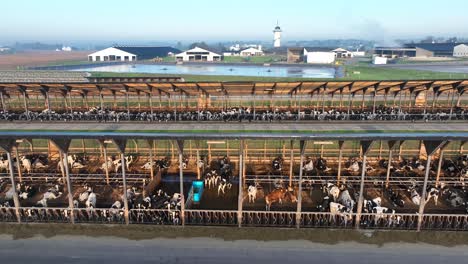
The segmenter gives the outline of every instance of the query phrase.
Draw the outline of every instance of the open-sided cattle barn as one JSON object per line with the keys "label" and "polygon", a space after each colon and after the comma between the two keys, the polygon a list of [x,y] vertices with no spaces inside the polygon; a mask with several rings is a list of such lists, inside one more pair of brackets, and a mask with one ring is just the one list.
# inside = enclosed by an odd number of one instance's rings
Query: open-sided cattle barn
{"label": "open-sided cattle barn", "polygon": [[122,111],[125,120],[133,120],[139,113],[152,114],[170,111],[174,113],[174,121],[182,114],[191,111],[199,113],[195,120],[201,120],[201,111],[226,111],[232,109],[246,111],[255,118],[262,113],[287,113],[288,117],[296,120],[307,119],[314,113],[338,113],[342,115],[341,119],[350,119],[358,113],[365,113],[369,116],[391,110],[399,115],[410,114],[419,115],[438,114],[442,113],[448,118],[463,114],[467,104],[466,92],[468,80],[356,81],[318,81],[296,82],[183,82],[176,78],[156,79],[141,77],[132,79],[120,78],[93,78],[87,83],[49,83],[45,82],[35,83],[0,83],[0,93],[3,112],[29,113],[33,111],[82,112],[97,108],[112,111]]}
{"label": "open-sided cattle barn", "polygon": [[[18,146],[26,142],[49,141],[48,153],[52,144],[62,160],[74,152],[70,147],[72,142],[82,140],[98,142],[105,154],[111,149],[123,165],[120,171],[111,174],[110,182],[118,181],[122,185],[114,191],[124,193],[122,199],[125,205],[110,217],[113,208],[75,208],[75,203],[69,193],[74,193],[75,183],[87,175],[72,172],[65,161],[63,173],[49,173],[42,176],[43,181],[51,181],[55,178],[63,178],[69,203],[62,207],[22,207],[18,197],[14,197],[14,207],[1,207],[1,221],[85,222],[166,224],[187,225],[222,225],[255,226],[356,228],[468,230],[468,216],[464,210],[450,209],[446,197],[438,201],[442,204],[438,207],[425,198],[432,194],[432,189],[427,193],[428,188],[444,181],[452,194],[456,192],[463,196],[463,174],[441,174],[442,157],[464,157],[464,146],[468,138],[468,133],[391,133],[325,134],[291,133],[274,134],[260,133],[229,133],[225,134],[203,133],[160,133],[98,132],[25,132],[0,131],[0,146],[6,154],[6,159],[11,165],[15,156],[19,161]],[[129,150],[128,142],[133,140],[143,141],[148,144],[144,152],[148,154],[152,163],[154,155],[168,155],[173,162],[179,188],[178,193],[182,195],[180,209],[144,209],[131,207],[126,192],[129,182],[134,186],[139,182],[157,177],[153,170],[140,178],[130,174],[126,165],[128,151],[142,153],[141,145],[139,150]],[[192,181],[207,177],[200,170],[200,151],[207,156],[203,165],[219,172],[221,165],[210,165],[226,159],[233,172],[230,176],[231,191],[210,190],[205,184],[205,197],[219,202],[214,204],[207,203],[200,207],[193,205],[191,185],[187,180]],[[411,183],[419,186],[420,205],[405,206],[406,211],[393,209],[388,205],[391,199],[382,196],[382,204],[386,211],[367,211],[363,201],[374,197],[380,186],[390,187],[407,186]],[[355,199],[355,208],[349,211],[314,211],[320,202],[313,197],[322,193],[321,186],[329,184],[345,187]],[[404,157],[417,156],[422,168],[415,173],[398,175],[391,173],[393,162]],[[5,185],[14,186],[21,180],[25,181],[34,176],[11,167],[1,176]],[[257,206],[262,201],[268,205],[266,196],[281,190],[287,193],[282,204],[273,196],[268,196],[275,202],[266,210]],[[317,169],[313,172],[304,170],[309,158],[315,160],[323,158],[329,161],[325,166],[315,163]],[[387,157],[388,165],[381,167],[381,174],[368,170],[368,164],[378,164]],[[154,147],[161,141],[171,142],[171,150],[154,152]],[[346,158],[357,158],[360,163],[356,170],[347,169]],[[251,186],[258,187],[258,201],[250,203]],[[196,164],[194,176],[189,177],[185,165]],[[266,139],[271,143],[283,141],[283,148],[267,146]],[[406,203],[411,203],[413,193],[402,196]],[[403,142],[408,142],[411,152],[405,155]],[[107,172],[101,172],[101,182],[105,185]],[[220,204],[231,204],[226,208],[208,208]],[[262,166],[272,171],[263,174],[258,172]],[[230,141],[230,149],[218,149]],[[258,143],[264,143],[264,153],[259,148]],[[281,158],[279,170],[274,162]],[[333,167],[333,173],[324,167]],[[100,175],[95,175],[97,182]]]}

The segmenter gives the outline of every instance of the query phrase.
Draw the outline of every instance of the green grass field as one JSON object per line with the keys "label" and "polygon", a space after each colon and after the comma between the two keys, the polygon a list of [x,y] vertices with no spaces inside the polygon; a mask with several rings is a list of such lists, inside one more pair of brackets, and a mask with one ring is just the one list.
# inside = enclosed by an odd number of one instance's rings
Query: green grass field
{"label": "green grass field", "polygon": [[268,55],[266,56],[258,56],[250,57],[230,56],[225,56],[223,60],[224,63],[254,63],[258,64],[271,63],[275,63],[287,60],[284,56]]}
{"label": "green grass field", "polygon": [[385,68],[379,68],[370,66],[366,66],[362,65],[345,66],[345,77],[342,79],[355,80],[396,80],[400,79],[407,80],[442,79],[463,79],[467,78],[467,74],[457,73],[447,73],[427,71],[409,70],[405,69]]}

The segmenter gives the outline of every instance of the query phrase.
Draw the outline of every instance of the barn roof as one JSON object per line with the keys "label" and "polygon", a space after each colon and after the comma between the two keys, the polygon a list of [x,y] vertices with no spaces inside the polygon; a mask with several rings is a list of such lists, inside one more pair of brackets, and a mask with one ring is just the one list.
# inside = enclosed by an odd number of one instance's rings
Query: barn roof
{"label": "barn roof", "polygon": [[170,53],[176,54],[181,52],[180,50],[170,47],[157,47],[137,46],[114,46],[114,48],[130,53],[137,55],[138,59],[150,59],[158,57],[165,57]]}

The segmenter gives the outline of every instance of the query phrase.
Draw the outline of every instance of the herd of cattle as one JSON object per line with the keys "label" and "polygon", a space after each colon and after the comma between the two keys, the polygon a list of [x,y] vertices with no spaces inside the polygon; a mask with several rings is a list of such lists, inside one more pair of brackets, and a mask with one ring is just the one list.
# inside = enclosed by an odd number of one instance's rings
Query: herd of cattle
{"label": "herd of cattle", "polygon": [[0,111],[0,120],[9,121],[87,121],[110,122],[130,121],[151,122],[188,121],[222,121],[226,122],[231,121],[244,122],[261,121],[266,122],[296,120],[313,120],[317,121],[330,120],[359,120],[363,121],[402,120],[414,121],[419,120],[429,121],[458,120],[468,120],[468,112],[464,109],[460,108],[456,108],[452,110],[438,110],[435,112],[419,110],[409,112],[394,107],[377,107],[375,111],[369,110],[359,110],[353,109],[349,110],[329,109],[310,109],[304,108],[299,111],[273,109],[275,110],[261,110],[253,111],[252,108],[230,108],[225,110],[177,111],[132,112],[128,111],[117,111],[96,107],[84,112],[56,112],[47,109],[41,112],[27,111],[29,112],[4,112]]}
{"label": "herd of cattle", "polygon": [[[404,212],[415,213],[421,203],[423,187],[421,182],[414,179],[424,173],[426,166],[426,161],[415,159],[406,159],[390,164],[391,176],[402,176],[410,179],[407,184],[394,184],[387,187],[375,184],[371,189],[380,191],[365,191],[363,195],[362,213],[374,213],[379,216]],[[442,171],[446,177],[456,177],[460,183],[448,185],[442,181],[438,184],[428,185],[425,205],[432,199],[436,208],[442,199],[449,211],[468,212],[468,190],[464,182],[468,175],[468,155],[463,155],[454,160],[446,159],[442,162]],[[345,217],[349,217],[356,212],[359,192],[355,184],[347,183],[345,178],[340,184],[330,181],[316,181],[308,179],[303,182],[304,189],[310,190],[309,197],[317,197],[314,193],[318,192],[321,201],[316,201],[315,211],[341,215]],[[298,186],[286,186],[281,179],[273,183],[271,188],[254,180],[247,188],[248,203],[255,203],[258,198],[259,190],[263,189],[266,210],[270,210],[273,203],[277,203],[280,209],[283,202],[297,203]],[[303,167],[304,175],[324,175],[333,169],[327,166],[327,161],[323,158],[312,159],[308,157],[304,162]],[[347,161],[344,174],[355,175],[361,172],[363,163],[358,159],[354,158]],[[381,160],[372,166],[367,164],[365,170],[370,173],[380,170],[387,170],[389,163],[385,160]],[[272,161],[271,167],[273,172],[283,170],[283,159],[279,157]],[[437,172],[437,162],[433,162],[430,170],[431,176]],[[267,189],[271,189],[269,193],[265,193]],[[317,191],[316,185],[320,186]],[[377,221],[381,218],[377,217]]]}
{"label": "herd of cattle", "polygon": [[[51,162],[45,154],[29,154],[13,160],[15,170],[21,169],[24,181],[17,184],[16,190],[22,206],[31,207],[62,207],[67,204],[68,191],[61,175],[65,162],[72,170],[81,172],[93,165],[88,156],[71,154],[62,162]],[[304,176],[309,176],[302,184],[305,192],[311,197],[322,197],[315,202],[315,211],[324,212],[349,217],[356,212],[359,192],[356,184],[346,183],[346,178],[339,183],[332,181],[313,181],[314,176],[334,174],[336,170],[334,166],[330,166],[325,158],[314,158],[306,157],[303,166]],[[182,203],[183,195],[163,181],[142,179],[142,184],[133,184],[125,190],[129,207],[137,211],[136,219],[144,219],[144,209],[167,209],[171,214],[166,221],[179,222],[179,211]],[[382,192],[364,192],[363,212],[382,215],[413,211],[421,204],[423,187],[421,181],[413,180],[408,184],[395,184],[382,188]],[[437,185],[429,185],[425,203],[432,199],[436,207],[441,201],[451,210],[468,212],[468,190],[463,182],[468,175],[468,154],[454,159],[445,159],[442,163],[442,171],[445,176],[459,178],[459,184],[445,184],[443,180]],[[106,185],[101,182],[89,182],[85,181],[73,186],[73,203],[75,208],[82,208],[88,211],[97,208],[107,208],[106,212],[107,218],[118,219],[122,217],[123,199],[123,188],[117,184]],[[282,178],[266,184],[254,180],[246,186],[246,203],[263,203],[265,210],[281,210],[283,203],[297,203],[298,184],[286,185]],[[229,192],[238,192],[233,186],[236,182],[233,163],[226,156],[214,161],[209,164],[202,160],[194,163],[202,173],[205,189],[214,191],[221,200]],[[391,176],[401,176],[411,179],[415,179],[425,171],[426,161],[414,158],[394,161],[390,164]],[[172,165],[169,158],[158,159],[137,163],[141,157],[128,154],[125,158],[125,166],[127,170],[149,171],[152,165],[155,170],[167,171]],[[7,176],[0,177],[1,207],[13,207],[14,192]],[[102,173],[106,169],[118,176],[122,168],[121,158],[110,157],[98,167]],[[363,164],[359,158],[352,158],[345,162],[344,175],[358,175],[362,169]],[[28,180],[29,175],[35,172],[53,172],[60,176],[40,184]],[[281,156],[271,160],[269,175],[284,175],[284,161]],[[389,165],[386,159],[366,165],[365,169],[370,174],[375,171],[386,169]],[[9,172],[8,158],[3,154],[0,158],[0,173]],[[188,169],[189,159],[184,157],[181,164],[183,169]],[[438,162],[432,162],[431,174],[435,174]],[[31,208],[29,217],[38,217]],[[167,187],[168,193],[162,189]]]}

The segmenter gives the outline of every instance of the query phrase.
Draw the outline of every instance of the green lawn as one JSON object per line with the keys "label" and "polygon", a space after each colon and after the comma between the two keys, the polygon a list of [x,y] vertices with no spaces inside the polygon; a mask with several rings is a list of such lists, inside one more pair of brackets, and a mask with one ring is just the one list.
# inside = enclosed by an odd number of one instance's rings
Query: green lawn
{"label": "green lawn", "polygon": [[413,80],[436,79],[463,79],[467,78],[467,74],[457,73],[446,73],[427,71],[410,70],[404,69],[386,68],[382,68],[370,66],[359,65],[355,66],[356,65],[350,66],[344,66],[345,71],[345,75],[344,80]]}
{"label": "green lawn", "polygon": [[250,57],[230,56],[225,56],[222,62],[227,63],[254,63],[258,64],[271,63],[275,63],[283,61],[285,61],[286,57],[272,55],[270,56],[258,56]]}

